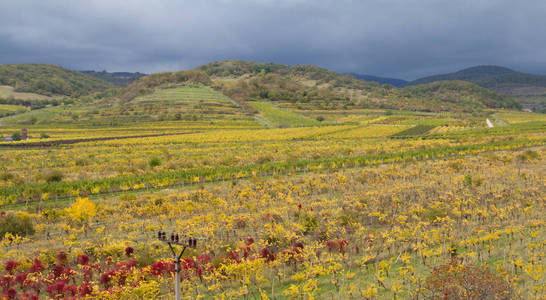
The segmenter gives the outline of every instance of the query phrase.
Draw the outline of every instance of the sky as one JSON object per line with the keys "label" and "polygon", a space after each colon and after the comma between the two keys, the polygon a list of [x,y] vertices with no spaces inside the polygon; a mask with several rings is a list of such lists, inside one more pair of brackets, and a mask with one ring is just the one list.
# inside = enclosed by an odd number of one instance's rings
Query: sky
{"label": "sky", "polygon": [[546,75],[546,0],[290,0],[152,0],[0,0],[0,63],[50,63],[77,70],[137,71],[148,73],[189,69],[206,63],[228,59],[237,59],[285,64],[311,64],[337,71],[393,77],[410,80],[429,75],[450,72],[476,65],[500,65],[524,72]]}

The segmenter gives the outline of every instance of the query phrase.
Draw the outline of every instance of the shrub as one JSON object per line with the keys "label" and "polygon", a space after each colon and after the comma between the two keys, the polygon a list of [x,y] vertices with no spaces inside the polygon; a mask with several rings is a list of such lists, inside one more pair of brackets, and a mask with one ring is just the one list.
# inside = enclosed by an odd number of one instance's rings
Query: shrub
{"label": "shrub", "polygon": [[51,170],[50,172],[46,174],[45,178],[46,182],[50,183],[53,182],[60,182],[64,178],[64,174],[59,170]]}
{"label": "shrub", "polygon": [[320,122],[324,121],[324,117],[322,116],[318,116],[317,115],[316,120]]}
{"label": "shrub", "polygon": [[89,161],[87,159],[83,158],[79,158],[75,161],[75,165],[78,166],[85,166],[89,164]]}
{"label": "shrub", "polygon": [[3,237],[7,233],[23,236],[35,234],[35,230],[32,221],[33,217],[29,214],[22,212],[16,213],[8,213],[3,216],[0,216],[0,236]]}
{"label": "shrub", "polygon": [[0,180],[4,181],[8,181],[13,179],[14,177],[14,175],[13,174],[6,171],[5,171],[1,173],[0,174]]}
{"label": "shrub", "polygon": [[161,163],[160,159],[158,158],[160,157],[153,157],[151,158],[150,158],[149,162],[149,166],[153,168],[154,167],[159,166]]}
{"label": "shrub", "polygon": [[467,266],[460,263],[455,258],[451,263],[435,267],[425,283],[425,288],[430,294],[430,299],[510,299],[512,292],[512,286],[501,277],[494,274],[488,269],[474,266]]}
{"label": "shrub", "polygon": [[429,222],[433,222],[438,218],[443,218],[447,216],[448,214],[444,209],[436,208],[429,208],[425,210],[424,214],[424,218]]}
{"label": "shrub", "polygon": [[19,141],[23,138],[22,137],[20,132],[16,132],[12,134],[12,140],[15,141]]}
{"label": "shrub", "polygon": [[306,233],[310,232],[318,228],[319,223],[316,217],[307,213],[302,213],[299,215],[300,221],[301,223],[304,228]]}
{"label": "shrub", "polygon": [[41,133],[40,136],[41,139],[49,138],[50,136],[49,135],[45,133]]}
{"label": "shrub", "polygon": [[529,159],[533,160],[539,158],[539,153],[535,151],[532,150],[528,150],[524,152],[524,155]]}

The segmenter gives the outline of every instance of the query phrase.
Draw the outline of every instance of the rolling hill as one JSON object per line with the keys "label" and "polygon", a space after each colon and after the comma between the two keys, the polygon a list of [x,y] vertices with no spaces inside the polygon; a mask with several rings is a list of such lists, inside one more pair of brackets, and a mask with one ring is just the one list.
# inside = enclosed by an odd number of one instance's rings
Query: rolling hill
{"label": "rolling hill", "polygon": [[86,74],[60,67],[55,65],[41,64],[4,64],[0,66],[0,85],[2,85],[14,87],[14,92],[20,92],[33,93],[48,96],[61,96],[78,97],[91,94],[95,92],[102,92],[115,87],[113,84]]}
{"label": "rolling hill", "polygon": [[[3,121],[21,123],[76,122],[93,124],[172,120],[195,121],[258,121],[262,118],[268,119],[267,126],[299,126],[316,122],[290,113],[318,111],[346,111],[366,109],[387,109],[420,112],[442,112],[471,113],[478,116],[487,114],[489,108],[519,108],[519,104],[512,99],[465,81],[450,81],[434,82],[399,88],[358,79],[352,76],[309,65],[290,66],[271,63],[264,63],[230,60],[204,65],[191,70],[157,73],[141,77],[124,88],[114,89],[112,84],[82,73],[47,65],[2,65],[3,83],[15,85],[15,90],[30,90],[34,92],[70,95],[75,97],[96,91],[109,91],[63,107],[55,108],[56,103],[44,102],[37,108],[47,108],[42,111],[15,111],[15,115]],[[5,105],[27,105],[19,102],[8,101]]]}
{"label": "rolling hill", "polygon": [[456,82],[430,83],[404,88],[395,88],[391,86],[360,80],[351,75],[342,74],[314,66],[308,65],[289,66],[271,63],[261,63],[236,60],[228,60],[204,65],[188,71],[158,73],[143,77],[129,85],[117,96],[123,101],[129,101],[140,96],[153,93],[158,89],[170,88],[182,85],[197,86],[206,86],[220,92],[234,101],[243,109],[252,113],[257,113],[253,105],[248,105],[246,101],[271,101],[280,107],[304,109],[336,109],[373,108],[436,112],[445,111],[475,113],[487,108],[519,108],[519,104],[513,100],[480,87],[474,84],[460,81]]}
{"label": "rolling hill", "polygon": [[[518,73],[508,68],[497,66],[476,66],[468,68],[452,73],[435,75],[422,78],[409,82],[409,85],[414,85],[438,81],[453,80],[471,81],[475,83],[480,82],[486,78],[501,77],[507,74]],[[483,86],[489,88],[492,86]]]}
{"label": "rolling hill", "polygon": [[223,61],[201,66],[197,68],[211,76],[211,80],[227,95],[240,101],[253,100],[261,101],[266,100],[276,102],[282,106],[296,106],[300,109],[304,108],[319,109],[383,108],[418,111],[428,111],[437,112],[441,111],[472,112],[480,111],[486,108],[519,108],[519,104],[514,100],[504,97],[473,84],[459,81],[439,84],[433,84],[429,83],[406,88],[395,88],[391,86],[360,80],[351,75],[345,75],[314,66],[304,65],[288,66],[270,63],[259,63],[240,61]]}
{"label": "rolling hill", "polygon": [[497,66],[477,66],[458,71],[453,73],[437,75],[426,77],[409,82],[408,85],[415,85],[439,81],[452,80],[459,80],[471,82],[482,87],[492,90],[501,95],[509,97],[515,98],[526,107],[537,110],[544,110],[546,107],[546,76],[530,74],[515,71],[508,68]]}

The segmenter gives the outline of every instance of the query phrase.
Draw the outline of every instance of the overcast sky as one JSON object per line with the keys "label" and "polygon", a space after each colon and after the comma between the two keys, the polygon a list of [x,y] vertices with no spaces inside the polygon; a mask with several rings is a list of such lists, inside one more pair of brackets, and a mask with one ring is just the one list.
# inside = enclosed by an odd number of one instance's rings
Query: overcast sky
{"label": "overcast sky", "polygon": [[257,0],[123,0],[0,0],[0,63],[19,63],[28,62],[51,63],[78,70],[139,71],[146,73],[186,69],[218,60],[238,59],[287,64],[311,64],[342,72],[352,72],[412,79],[437,73],[453,71],[473,65],[492,64],[505,66],[522,71],[546,75],[546,0],[331,0],[293,0],[289,1]]}

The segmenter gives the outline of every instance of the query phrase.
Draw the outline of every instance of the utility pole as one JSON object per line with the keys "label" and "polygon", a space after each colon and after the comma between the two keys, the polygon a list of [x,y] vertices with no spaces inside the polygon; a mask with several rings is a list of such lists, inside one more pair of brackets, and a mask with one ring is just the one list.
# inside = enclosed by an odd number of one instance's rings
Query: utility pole
{"label": "utility pole", "polygon": [[[175,300],[181,300],[181,289],[180,285],[181,277],[180,279],[181,265],[181,258],[187,247],[192,248],[196,248],[197,239],[191,237],[187,238],[183,237],[177,233],[171,233],[170,238],[171,239],[167,239],[167,234],[163,231],[158,231],[158,240],[167,243],[172,253],[175,266]],[[182,246],[182,250],[178,255],[173,246],[174,245]]]}

